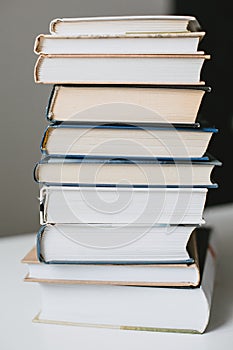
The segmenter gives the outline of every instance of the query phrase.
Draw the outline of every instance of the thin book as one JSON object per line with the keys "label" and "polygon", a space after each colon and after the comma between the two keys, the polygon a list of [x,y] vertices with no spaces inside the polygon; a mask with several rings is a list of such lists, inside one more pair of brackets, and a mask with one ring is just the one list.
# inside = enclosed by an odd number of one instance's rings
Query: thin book
{"label": "thin book", "polygon": [[50,33],[54,35],[73,35],[82,34],[89,35],[94,33],[97,34],[107,34],[143,33],[180,32],[200,31],[201,26],[195,17],[191,16],[157,15],[146,15],[142,16],[119,16],[97,17],[66,18],[59,18],[55,19],[50,22]]}
{"label": "thin book", "polygon": [[197,32],[195,33],[173,33],[151,34],[112,35],[90,35],[68,36],[46,35],[41,34],[36,39],[34,49],[35,54],[156,54],[188,54],[197,52],[198,44],[205,34],[204,32]]}

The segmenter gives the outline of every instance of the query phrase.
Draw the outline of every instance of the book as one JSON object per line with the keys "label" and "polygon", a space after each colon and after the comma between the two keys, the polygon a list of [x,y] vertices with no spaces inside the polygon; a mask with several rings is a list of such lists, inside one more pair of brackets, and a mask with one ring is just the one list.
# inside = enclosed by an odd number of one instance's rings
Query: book
{"label": "book", "polygon": [[50,125],[45,131],[41,144],[41,150],[43,154],[52,155],[77,156],[126,158],[139,157],[152,158],[156,157],[161,158],[201,158],[205,153],[213,133],[217,133],[217,129],[211,128],[176,128],[171,125],[166,126],[146,126],[142,127],[134,125],[89,125],[67,124],[63,123],[58,125]]}
{"label": "book", "polygon": [[176,186],[183,187],[216,187],[216,184],[212,183],[211,178],[211,172],[215,166],[222,165],[216,160],[203,161],[177,160],[133,160],[121,159],[79,158],[53,157],[47,156],[37,163],[34,170],[34,178],[39,183],[51,185],[89,185],[100,186],[98,185],[121,186],[128,184],[135,186],[144,186],[172,187]]}
{"label": "book", "polygon": [[202,52],[198,52],[194,54],[136,54],[97,54],[61,55],[40,55],[35,66],[34,75],[36,83],[53,84],[79,84],[88,83],[111,84],[123,83],[140,84],[196,84],[200,83],[200,78],[201,70],[205,60],[211,58]]}
{"label": "book", "polygon": [[208,188],[144,188],[122,187],[118,186],[114,187],[66,186],[44,186],[40,189],[40,221],[42,225],[47,223],[66,224],[78,223],[89,224],[173,224],[192,224],[197,225],[203,222],[202,217]]}
{"label": "book", "polygon": [[70,325],[107,328],[114,328],[124,330],[153,331],[194,333],[203,333],[207,326],[209,318],[213,290],[215,271],[215,262],[216,256],[211,241],[206,249],[205,257],[201,263],[200,267],[201,275],[201,282],[199,286],[194,288],[170,287],[171,288],[162,287],[130,286],[91,284],[85,283],[79,284],[68,281],[61,283],[57,281],[39,283],[41,291],[42,301],[42,307],[40,313],[34,318],[34,322]]}
{"label": "book", "polygon": [[195,123],[199,108],[205,93],[210,91],[209,87],[197,85],[198,86],[178,85],[173,86],[161,85],[113,85],[109,86],[103,85],[55,85],[52,90],[50,95],[46,113],[48,121],[54,122],[58,121],[91,123],[142,123],[169,123],[190,124]]}
{"label": "book", "polygon": [[65,283],[67,282],[77,284],[83,283],[92,284],[126,285],[149,286],[197,286],[200,282],[200,262],[205,251],[197,238],[200,229],[204,235],[203,228],[198,227],[192,234],[187,246],[190,256],[194,261],[190,263],[175,263],[171,264],[167,263],[149,264],[149,262],[141,264],[118,264],[107,263],[101,264],[95,262],[87,264],[81,263],[71,263],[67,261],[56,261],[44,263],[44,257],[41,251],[37,252],[36,246],[30,250],[22,260],[27,266],[28,272],[24,280],[27,282],[38,282]]}
{"label": "book", "polygon": [[40,184],[40,227],[36,241],[36,247],[22,261],[28,265],[29,272],[24,280],[39,283],[41,290],[42,300],[40,313],[34,318],[34,322],[132,330],[203,333],[208,323],[213,289],[216,256],[213,237],[208,228],[202,228],[204,207],[209,188],[217,188],[211,177],[214,166],[222,164],[208,155],[207,149],[213,135],[217,129],[199,124],[198,113],[204,94],[211,89],[206,87],[201,75],[204,62],[211,58],[203,51],[199,51],[198,44],[205,34],[194,16],[120,16],[114,17],[74,18],[53,19],[50,23],[50,35],[41,35],[36,38],[34,50],[38,56],[34,70],[35,83],[54,84],[45,115],[51,123],[45,131],[41,143],[42,158],[36,165],[34,171],[35,180]]}
{"label": "book", "polygon": [[149,34],[117,35],[92,35],[88,36],[82,35],[74,37],[68,37],[53,35],[44,35],[42,34],[37,37],[35,42],[34,51],[37,54],[165,54],[188,54],[197,52],[199,42],[205,34],[204,32],[191,33],[171,33]]}
{"label": "book", "polygon": [[66,18],[59,18],[55,19],[50,22],[50,33],[58,35],[78,35],[82,34],[86,35],[99,34],[112,34],[139,33],[172,32],[200,31],[200,25],[195,17],[191,16],[171,16],[145,15],[143,16],[123,16],[101,17]]}
{"label": "book", "polygon": [[76,224],[57,224],[41,226],[37,236],[37,242],[38,256],[41,261],[52,263],[56,262],[83,263],[88,264],[92,263],[101,264],[133,264],[184,263],[189,264],[194,261],[186,249],[189,238],[195,227],[191,226],[148,225],[120,224],[116,225]]}

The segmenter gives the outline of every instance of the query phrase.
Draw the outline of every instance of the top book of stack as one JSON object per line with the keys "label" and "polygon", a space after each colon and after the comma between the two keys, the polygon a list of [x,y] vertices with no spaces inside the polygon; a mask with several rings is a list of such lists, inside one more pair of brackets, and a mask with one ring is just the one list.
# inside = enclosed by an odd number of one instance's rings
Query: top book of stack
{"label": "top book of stack", "polygon": [[149,15],[147,16],[125,16],[103,17],[72,18],[54,19],[50,24],[50,33],[60,35],[79,35],[102,34],[107,34],[105,35],[114,34],[148,33],[167,32],[196,32],[201,30],[200,25],[194,16],[165,16],[155,15],[153,16]]}
{"label": "top book of stack", "polygon": [[37,61],[35,69],[35,81],[39,83],[52,84],[184,84],[201,84],[200,79],[201,69],[205,60],[209,58],[204,52],[198,52],[198,44],[206,33],[200,31],[200,26],[194,17],[184,16],[130,16],[128,17],[104,17],[69,19],[55,19],[50,24],[50,35],[38,35],[35,44],[35,53],[40,55]]}

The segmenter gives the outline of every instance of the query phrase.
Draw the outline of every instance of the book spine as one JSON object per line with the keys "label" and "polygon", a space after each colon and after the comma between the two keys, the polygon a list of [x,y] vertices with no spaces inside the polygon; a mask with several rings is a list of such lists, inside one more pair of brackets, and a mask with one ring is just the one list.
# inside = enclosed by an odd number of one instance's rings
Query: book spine
{"label": "book spine", "polygon": [[42,187],[40,191],[40,199],[39,197],[40,204],[40,224],[43,225],[47,223],[47,210],[48,192],[48,187]]}
{"label": "book spine", "polygon": [[37,60],[34,68],[34,79],[35,83],[42,83],[39,78],[39,71],[42,63],[44,59],[44,56],[42,55],[40,55]]}
{"label": "book spine", "polygon": [[33,172],[33,178],[35,182],[39,183],[40,182],[39,179],[38,170],[40,162],[37,162],[34,167]]}
{"label": "book spine", "polygon": [[49,32],[54,35],[55,33],[56,35],[56,25],[60,22],[62,22],[62,19],[58,18],[57,18],[53,20],[52,20],[49,25]]}
{"label": "book spine", "polygon": [[49,125],[45,130],[43,135],[42,138],[40,146],[40,150],[42,154],[46,154],[47,156],[47,152],[46,145],[49,135],[50,131],[53,126]]}
{"label": "book spine", "polygon": [[41,242],[42,236],[44,232],[46,225],[42,225],[39,230],[37,234],[36,243],[36,245],[37,257],[40,262],[45,262],[44,258],[41,251]]}
{"label": "book spine", "polygon": [[53,118],[54,116],[53,109],[55,101],[57,97],[58,93],[60,89],[60,86],[58,85],[54,85],[51,91],[48,101],[48,103],[46,108],[46,112],[45,116],[47,121],[52,122],[56,122],[58,121]]}
{"label": "book spine", "polygon": [[44,36],[45,35],[41,34],[40,35],[36,37],[34,47],[34,53],[38,55],[42,53],[41,48],[42,50],[42,42],[44,38]]}

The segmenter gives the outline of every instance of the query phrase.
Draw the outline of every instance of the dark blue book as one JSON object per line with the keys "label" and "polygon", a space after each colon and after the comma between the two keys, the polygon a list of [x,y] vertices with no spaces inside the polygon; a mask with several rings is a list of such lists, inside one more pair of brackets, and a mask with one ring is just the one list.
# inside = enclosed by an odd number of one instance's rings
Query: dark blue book
{"label": "dark blue book", "polygon": [[158,160],[154,159],[139,159],[135,160],[114,158],[110,159],[84,157],[77,158],[55,157],[47,156],[37,163],[34,169],[34,178],[37,182],[48,185],[77,186],[129,187],[127,186],[141,187],[217,187],[217,184],[211,182],[211,172],[215,166],[222,165],[219,161],[213,159],[206,155],[202,161],[186,159],[162,159]]}

